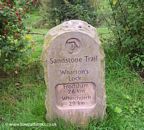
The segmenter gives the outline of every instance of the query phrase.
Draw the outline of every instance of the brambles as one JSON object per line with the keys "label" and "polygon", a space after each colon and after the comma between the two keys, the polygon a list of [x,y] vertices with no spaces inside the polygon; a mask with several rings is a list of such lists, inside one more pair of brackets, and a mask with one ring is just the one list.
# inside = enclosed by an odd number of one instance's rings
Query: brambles
{"label": "brambles", "polygon": [[27,42],[24,37],[25,32],[25,28],[23,20],[24,17],[26,12],[25,8],[19,7],[19,9],[16,5],[16,1],[14,0],[2,0],[4,1],[0,2],[0,65],[2,70],[12,69],[15,65],[15,64],[19,57],[21,57],[24,52],[26,51],[25,49]]}

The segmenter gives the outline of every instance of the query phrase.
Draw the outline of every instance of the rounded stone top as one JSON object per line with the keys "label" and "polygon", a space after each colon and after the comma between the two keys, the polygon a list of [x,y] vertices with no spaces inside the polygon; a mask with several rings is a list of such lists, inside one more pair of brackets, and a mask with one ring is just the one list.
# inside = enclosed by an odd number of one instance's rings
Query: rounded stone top
{"label": "rounded stone top", "polygon": [[86,22],[79,20],[69,20],[71,21],[66,21],[59,25],[55,27],[50,30],[49,29],[48,35],[54,36],[55,35],[62,34],[60,33],[74,31],[82,32],[86,33],[92,37],[94,37],[98,34],[96,34],[96,30],[95,27],[92,26]]}
{"label": "rounded stone top", "polygon": [[62,22],[62,27],[67,28],[81,29],[93,30],[94,32],[95,28],[91,26],[91,25],[86,22],[79,20],[69,20],[71,21],[67,21],[63,23]]}

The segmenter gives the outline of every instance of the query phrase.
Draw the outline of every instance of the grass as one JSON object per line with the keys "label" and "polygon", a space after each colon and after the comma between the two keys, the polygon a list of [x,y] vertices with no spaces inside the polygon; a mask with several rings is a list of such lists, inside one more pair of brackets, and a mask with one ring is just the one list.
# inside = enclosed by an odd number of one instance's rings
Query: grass
{"label": "grass", "polygon": [[[34,45],[35,46],[31,56],[30,54],[31,61],[22,70],[18,70],[18,74],[11,77],[7,79],[1,79],[1,96],[0,115],[0,119],[2,123],[1,130],[36,130],[71,130],[124,130],[144,130],[144,107],[143,103],[144,99],[144,92],[142,80],[140,78],[136,73],[130,70],[127,64],[127,58],[125,57],[116,50],[115,49],[112,43],[116,42],[109,38],[112,36],[108,29],[103,27],[97,29],[101,37],[101,40],[105,43],[104,46],[106,57],[106,83],[107,105],[107,115],[103,121],[98,121],[92,118],[88,126],[84,128],[73,125],[60,119],[57,119],[51,122],[56,124],[58,126],[46,126],[28,127],[24,126],[22,127],[18,126],[12,127],[3,123],[46,123],[45,115],[46,113],[45,104],[44,106],[45,98],[46,86],[44,82],[43,70],[42,66],[40,62],[40,57],[42,49],[43,41],[43,35],[33,35]],[[37,21],[38,17],[38,13],[32,13],[29,18],[26,22],[32,30],[33,32],[37,32],[46,33],[47,29],[33,29],[32,25],[33,21]]]}

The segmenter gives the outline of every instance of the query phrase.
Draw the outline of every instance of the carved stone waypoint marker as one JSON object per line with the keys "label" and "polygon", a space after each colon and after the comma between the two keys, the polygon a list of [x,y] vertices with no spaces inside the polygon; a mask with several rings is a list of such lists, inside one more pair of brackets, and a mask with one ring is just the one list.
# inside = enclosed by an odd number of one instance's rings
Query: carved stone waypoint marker
{"label": "carved stone waypoint marker", "polygon": [[104,53],[102,48],[98,37],[95,28],[85,22],[78,20],[72,20],[63,23],[55,27],[49,31],[45,38],[45,42],[42,55],[43,62],[44,64],[45,80],[47,87],[46,100],[45,105],[46,103],[47,115],[46,115],[47,119],[53,119],[59,117],[72,122],[75,123],[84,125],[88,123],[89,118],[92,117],[99,119],[102,119],[104,117],[106,105],[105,98],[105,91],[104,68]]}

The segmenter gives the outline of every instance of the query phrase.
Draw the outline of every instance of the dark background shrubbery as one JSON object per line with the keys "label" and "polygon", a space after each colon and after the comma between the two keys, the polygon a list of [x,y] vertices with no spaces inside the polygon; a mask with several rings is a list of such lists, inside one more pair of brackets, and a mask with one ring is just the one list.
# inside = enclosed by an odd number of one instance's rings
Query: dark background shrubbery
{"label": "dark background shrubbery", "polygon": [[96,8],[94,8],[89,0],[41,0],[41,14],[43,15],[43,19],[48,22],[49,22],[50,27],[57,25],[64,21],[74,19],[78,19],[86,21],[91,24],[94,25],[96,25],[97,15]]}

